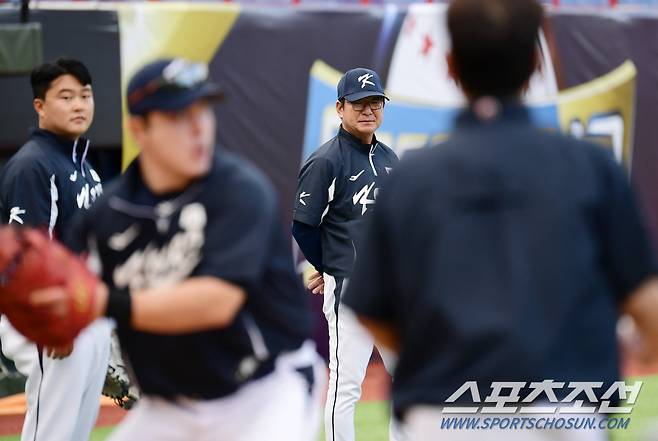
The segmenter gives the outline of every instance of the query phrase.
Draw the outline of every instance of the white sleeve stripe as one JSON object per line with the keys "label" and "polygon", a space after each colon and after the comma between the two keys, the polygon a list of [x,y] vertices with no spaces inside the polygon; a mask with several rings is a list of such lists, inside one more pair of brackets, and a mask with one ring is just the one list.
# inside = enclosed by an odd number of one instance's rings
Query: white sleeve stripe
{"label": "white sleeve stripe", "polygon": [[258,360],[266,360],[269,356],[269,352],[266,345],[265,341],[261,332],[257,325],[253,319],[249,314],[244,314],[243,319],[244,324],[249,338],[251,343],[254,354]]}
{"label": "white sleeve stripe", "polygon": [[329,206],[331,202],[332,202],[334,198],[335,190],[336,178],[334,178],[329,188],[328,189],[328,199],[327,204],[321,218],[321,220],[325,217],[329,210]]}
{"label": "white sleeve stripe", "polygon": [[51,206],[49,224],[48,231],[49,237],[52,241],[53,235],[53,231],[57,220],[58,214],[58,209],[57,205],[58,197],[58,190],[55,184],[55,175],[53,174],[50,178],[50,188]]}

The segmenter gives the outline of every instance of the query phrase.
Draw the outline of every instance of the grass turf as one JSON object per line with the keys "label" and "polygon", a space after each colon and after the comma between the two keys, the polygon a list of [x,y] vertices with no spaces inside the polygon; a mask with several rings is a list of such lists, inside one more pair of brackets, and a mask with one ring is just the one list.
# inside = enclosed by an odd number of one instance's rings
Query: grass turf
{"label": "grass turf", "polygon": [[[105,427],[101,428],[98,428],[93,431],[90,441],[101,441],[106,440],[113,429],[113,427]],[[0,441],[20,441],[20,435],[12,435],[10,436],[0,436]]]}
{"label": "grass turf", "polygon": [[[658,384],[658,375],[653,376],[629,379],[629,381],[638,380],[645,381],[632,413],[622,417],[631,417],[631,422],[627,430],[614,430],[610,432],[611,441],[641,441],[647,437],[649,431],[658,432]],[[389,414],[387,402],[362,402],[357,405],[355,420],[357,437],[358,441],[382,441],[388,439],[388,422]],[[90,441],[105,441],[112,430],[112,427],[94,429]],[[20,441],[20,435],[0,437],[0,441]],[[319,441],[324,441],[324,435],[320,434]]]}

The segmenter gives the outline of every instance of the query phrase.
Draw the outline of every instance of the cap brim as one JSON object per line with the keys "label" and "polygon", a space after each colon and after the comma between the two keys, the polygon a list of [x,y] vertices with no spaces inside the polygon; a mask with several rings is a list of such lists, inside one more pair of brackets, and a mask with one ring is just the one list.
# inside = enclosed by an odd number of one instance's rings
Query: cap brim
{"label": "cap brim", "polygon": [[169,111],[176,111],[184,109],[197,101],[204,100],[211,102],[218,102],[224,100],[224,93],[215,83],[204,83],[195,89],[187,90],[172,90],[165,97],[164,95],[148,97],[129,110],[130,113],[136,115],[142,115],[154,110]]}
{"label": "cap brim", "polygon": [[343,98],[351,102],[357,101],[364,98],[374,96],[379,96],[383,97],[387,100],[390,100],[385,94],[381,92],[371,91],[365,91],[361,92],[355,93],[348,95],[347,95]]}

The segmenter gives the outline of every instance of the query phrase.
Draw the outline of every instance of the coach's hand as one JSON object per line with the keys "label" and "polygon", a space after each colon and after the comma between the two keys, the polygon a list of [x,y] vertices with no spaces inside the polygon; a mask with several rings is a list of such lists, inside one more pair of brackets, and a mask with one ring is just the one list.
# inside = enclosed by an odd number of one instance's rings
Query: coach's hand
{"label": "coach's hand", "polygon": [[324,294],[324,280],[322,274],[316,271],[310,276],[309,281],[307,288],[314,294],[320,294],[320,295]]}

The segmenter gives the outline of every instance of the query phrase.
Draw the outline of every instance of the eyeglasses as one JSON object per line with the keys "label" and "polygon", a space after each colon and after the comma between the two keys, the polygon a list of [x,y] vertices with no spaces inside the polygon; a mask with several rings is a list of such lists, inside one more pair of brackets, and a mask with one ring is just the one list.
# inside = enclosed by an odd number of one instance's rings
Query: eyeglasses
{"label": "eyeglasses", "polygon": [[384,106],[384,100],[382,99],[376,99],[378,100],[374,100],[367,102],[350,102],[351,105],[354,110],[359,112],[364,110],[366,105],[370,105],[369,106],[371,110],[379,110],[383,108]]}
{"label": "eyeglasses", "polygon": [[190,89],[208,80],[209,72],[208,67],[205,63],[197,62],[193,62],[183,59],[175,59],[163,69],[162,73],[142,87],[131,92],[128,97],[128,102],[131,106],[137,103],[147,96],[151,95],[164,88],[169,87],[181,89]]}

